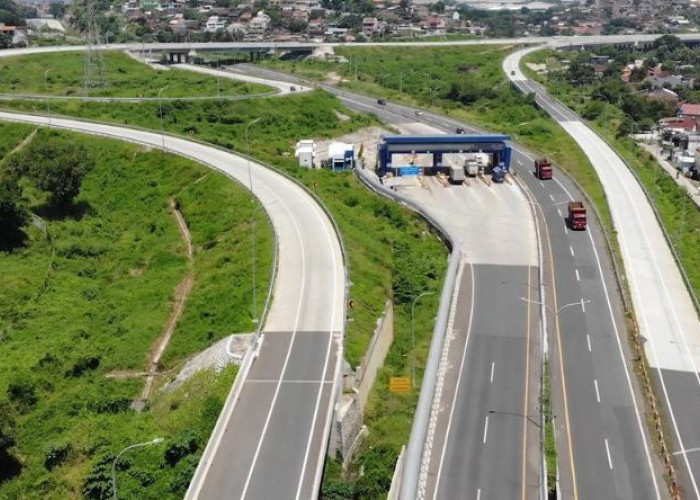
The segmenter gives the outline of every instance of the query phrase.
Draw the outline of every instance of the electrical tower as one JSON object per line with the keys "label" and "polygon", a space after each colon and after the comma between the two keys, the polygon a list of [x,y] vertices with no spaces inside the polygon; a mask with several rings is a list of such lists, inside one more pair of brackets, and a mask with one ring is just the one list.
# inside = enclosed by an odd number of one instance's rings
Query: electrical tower
{"label": "electrical tower", "polygon": [[99,33],[99,29],[96,21],[95,4],[95,0],[86,0],[86,20],[85,43],[84,82],[84,92],[86,96],[91,88],[106,86],[105,71],[102,50]]}

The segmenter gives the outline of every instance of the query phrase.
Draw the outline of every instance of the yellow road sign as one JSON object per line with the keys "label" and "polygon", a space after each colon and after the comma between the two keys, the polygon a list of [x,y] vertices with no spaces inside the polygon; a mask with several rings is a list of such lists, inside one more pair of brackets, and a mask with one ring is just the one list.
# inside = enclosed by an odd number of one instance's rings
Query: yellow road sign
{"label": "yellow road sign", "polygon": [[395,393],[404,393],[411,392],[412,388],[411,381],[409,377],[390,377],[390,392]]}

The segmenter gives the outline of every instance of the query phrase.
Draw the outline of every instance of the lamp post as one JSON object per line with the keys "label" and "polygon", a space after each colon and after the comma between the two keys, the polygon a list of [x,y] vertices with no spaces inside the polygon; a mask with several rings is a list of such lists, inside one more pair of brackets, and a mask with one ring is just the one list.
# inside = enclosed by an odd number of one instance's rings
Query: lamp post
{"label": "lamp post", "polygon": [[112,465],[112,485],[113,499],[117,500],[116,470],[116,464],[120,456],[127,451],[131,449],[157,444],[163,442],[164,440],[161,436],[150,441],[134,444],[126,447],[119,452],[114,459]]}
{"label": "lamp post", "polygon": [[162,148],[165,150],[164,127],[163,118],[162,103],[161,92],[166,89],[169,85],[167,85],[158,90],[157,94],[159,105],[159,113],[161,125]]}
{"label": "lamp post", "polygon": [[523,414],[515,412],[502,411],[494,410],[488,410],[488,414],[498,414],[515,416],[523,418],[534,425],[541,430],[541,424],[536,421],[530,416]]}
{"label": "lamp post", "polygon": [[49,68],[45,70],[44,75],[44,83],[45,83],[44,87],[45,97],[47,109],[48,120],[48,124],[51,125],[50,104],[49,106],[48,89],[47,78],[48,74],[52,69],[53,68]]}
{"label": "lamp post", "polygon": [[[254,215],[255,215],[255,210],[251,216],[252,258],[252,280],[253,302],[253,323],[258,323],[257,312],[256,276],[256,250],[255,245],[256,241]],[[252,195],[253,193],[253,185],[251,164],[250,155],[250,149],[248,137],[249,128],[254,124],[260,121],[260,116],[247,124],[245,128],[245,135],[249,180],[249,188]]]}
{"label": "lamp post", "polygon": [[531,300],[521,296],[520,300],[525,302],[538,305],[542,305],[546,307],[557,316],[564,310],[571,307],[576,306],[581,306],[585,312],[585,304],[591,303],[591,300],[587,300],[585,301],[582,299],[576,302],[572,302],[564,305],[555,310],[548,304],[544,302]]}
{"label": "lamp post", "polygon": [[435,292],[424,292],[416,297],[413,301],[411,309],[411,324],[412,346],[412,385],[415,389],[415,336],[414,313],[415,305],[422,297],[430,295],[434,295]]}

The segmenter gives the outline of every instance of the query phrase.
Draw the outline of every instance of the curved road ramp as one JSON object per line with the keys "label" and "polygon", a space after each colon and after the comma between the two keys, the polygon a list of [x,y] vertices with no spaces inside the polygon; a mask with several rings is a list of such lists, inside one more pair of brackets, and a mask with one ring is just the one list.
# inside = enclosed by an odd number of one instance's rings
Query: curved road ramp
{"label": "curved road ramp", "polygon": [[581,147],[591,162],[603,186],[614,223],[641,335],[645,340],[644,346],[647,359],[657,378],[657,386],[668,417],[683,491],[687,498],[700,498],[700,321],[689,292],[649,200],[640,184],[625,163],[612,148],[571,110],[549,95],[543,87],[527,78],[520,69],[520,61],[524,55],[540,48],[536,47],[515,52],[505,60],[503,67],[513,84],[523,92],[535,95],[538,105],[552,116]]}
{"label": "curved road ramp", "polygon": [[310,194],[293,181],[270,169],[214,147],[156,133],[74,120],[0,112],[0,119],[54,127],[103,136],[158,148],[193,159],[222,172],[250,188],[268,213],[276,234],[278,247],[278,265],[272,300],[262,332],[246,357],[192,481],[186,498],[249,498],[253,499],[310,498],[316,496],[320,483],[334,403],[337,395],[342,344],[346,279],[340,243],[331,220]]}

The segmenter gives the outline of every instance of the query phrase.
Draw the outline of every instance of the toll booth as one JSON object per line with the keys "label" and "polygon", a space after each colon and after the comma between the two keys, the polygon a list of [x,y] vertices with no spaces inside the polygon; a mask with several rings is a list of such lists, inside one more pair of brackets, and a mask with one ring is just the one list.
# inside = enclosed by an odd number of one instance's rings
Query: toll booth
{"label": "toll booth", "polygon": [[[381,178],[390,172],[397,176],[412,176],[441,171],[450,167],[443,160],[443,155],[457,153],[487,153],[492,155],[492,167],[502,164],[506,171],[510,169],[511,156],[512,152],[509,142],[509,136],[503,135],[461,135],[393,136],[383,136],[378,148],[378,172]],[[427,164],[419,165],[412,161],[406,161],[406,155],[427,155]],[[396,162],[392,161],[395,155],[400,155],[403,159]]]}

